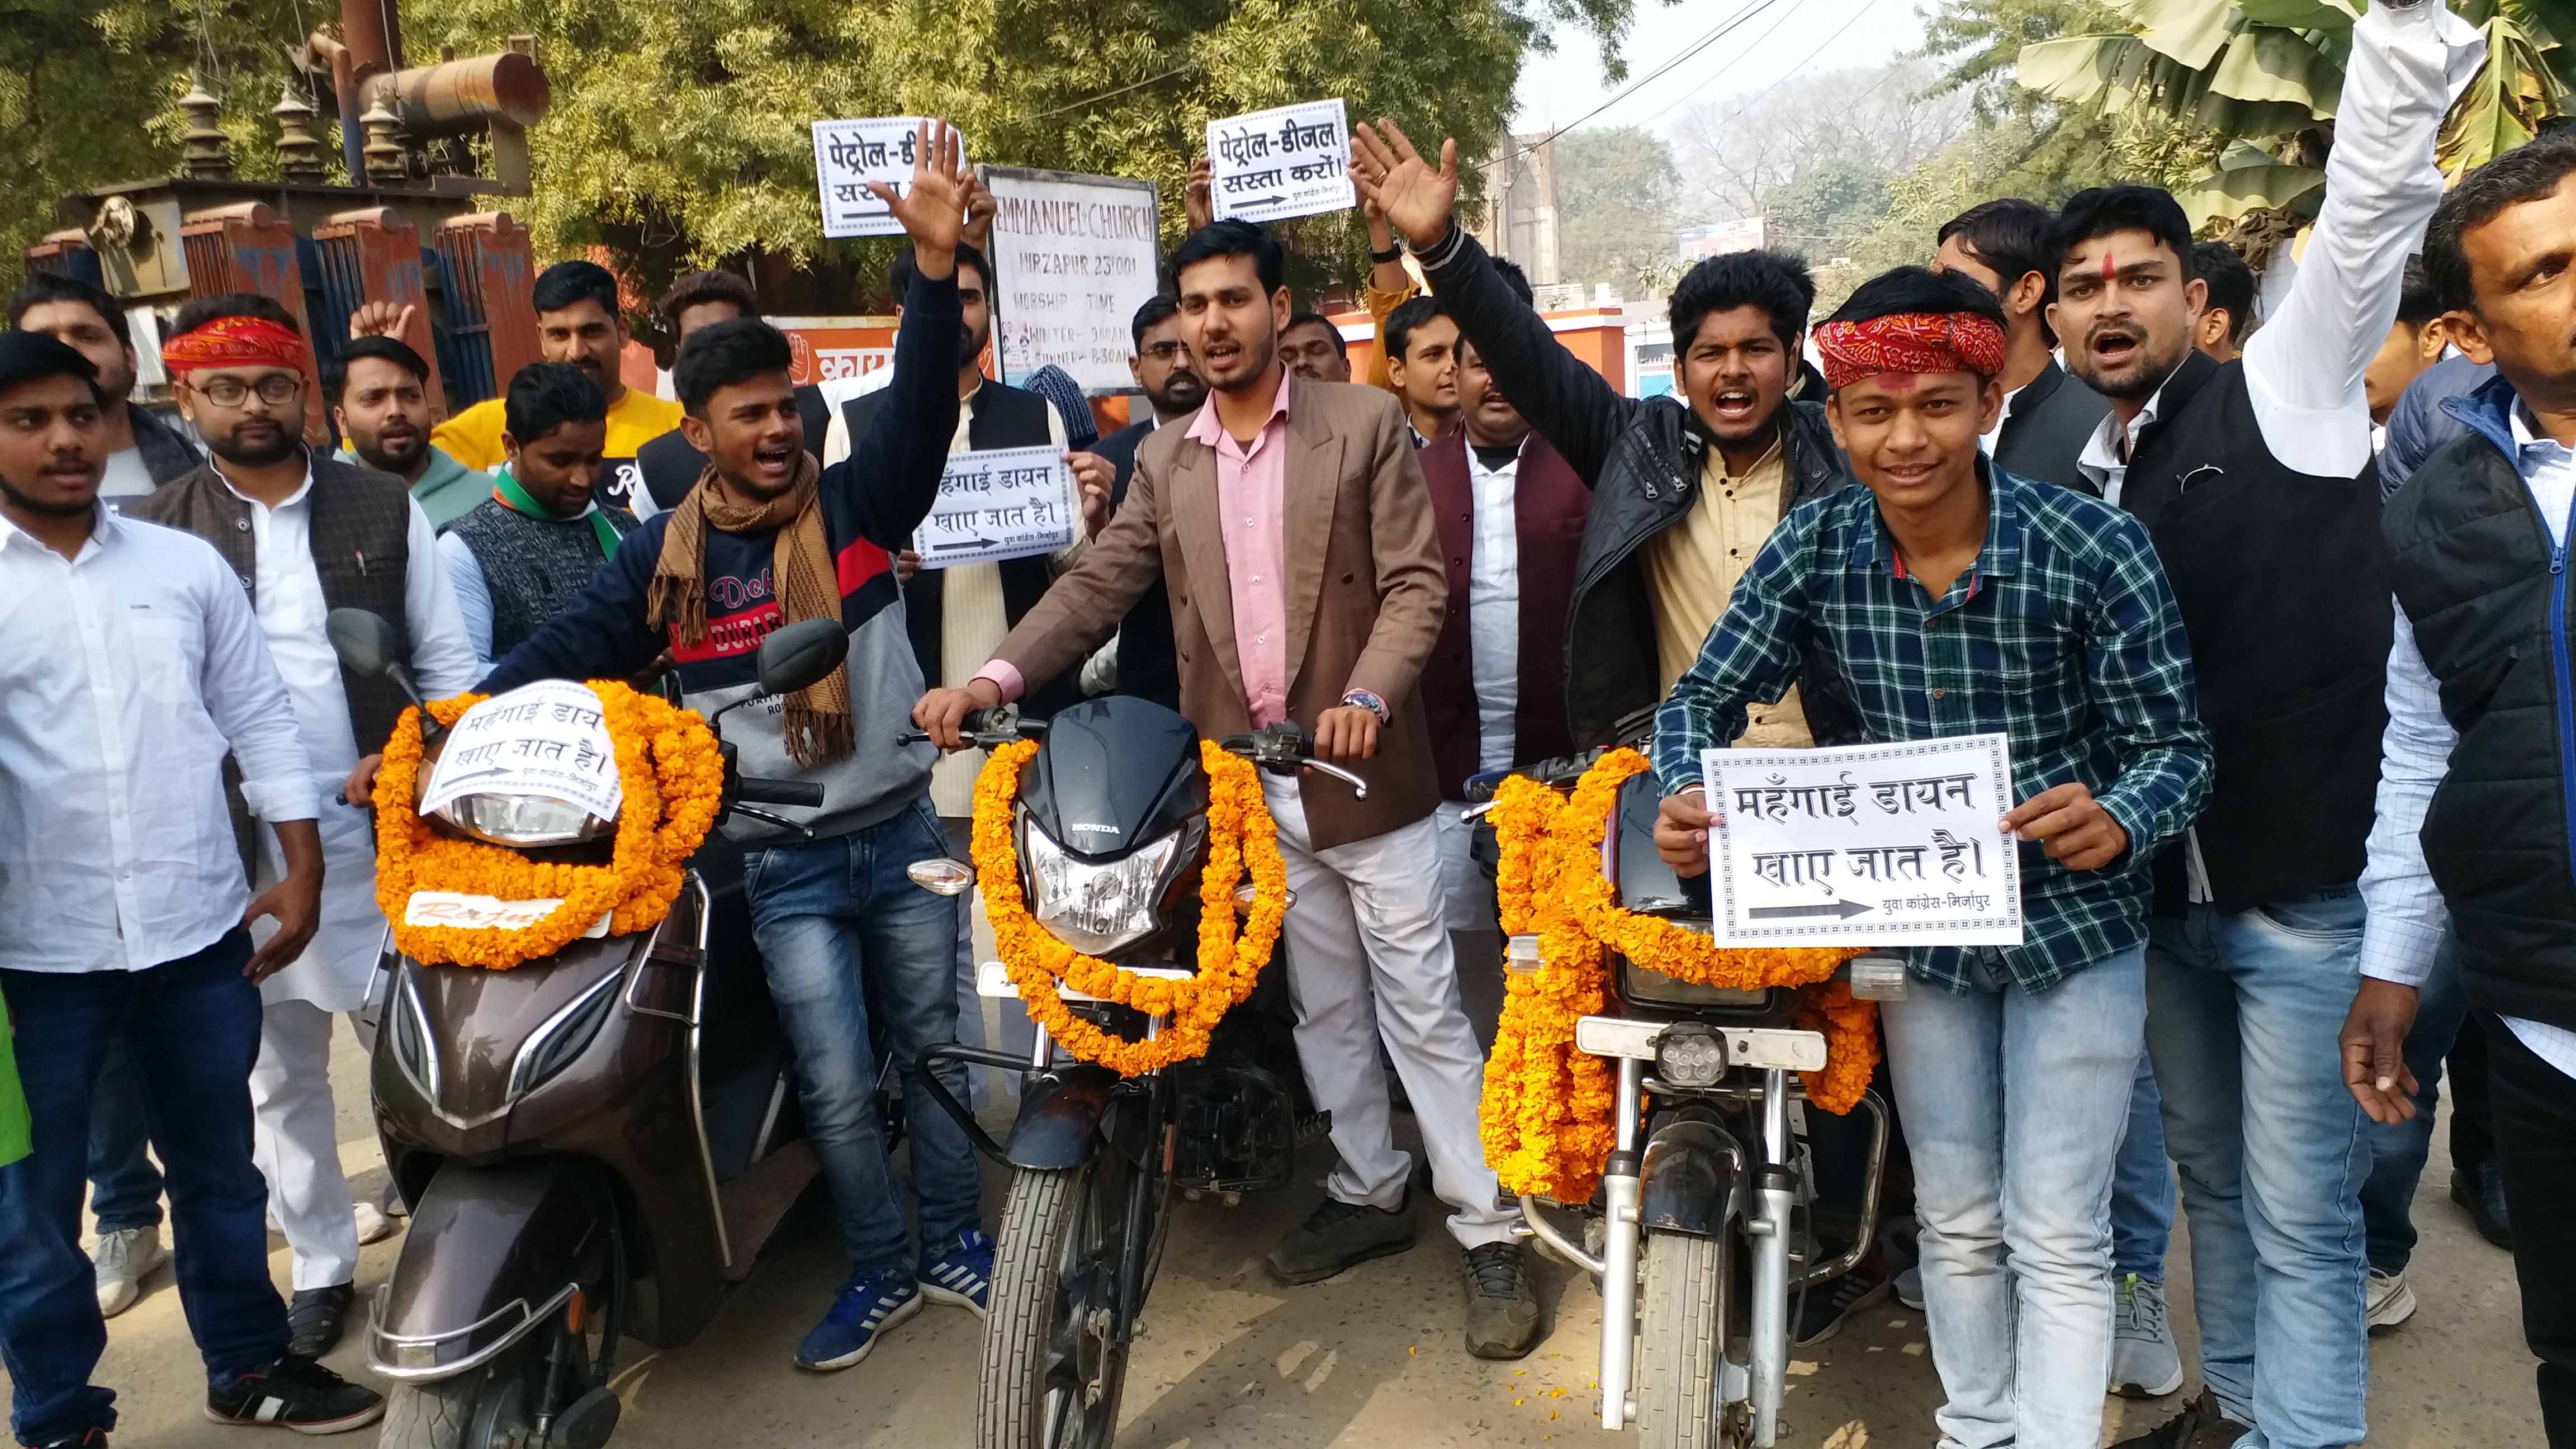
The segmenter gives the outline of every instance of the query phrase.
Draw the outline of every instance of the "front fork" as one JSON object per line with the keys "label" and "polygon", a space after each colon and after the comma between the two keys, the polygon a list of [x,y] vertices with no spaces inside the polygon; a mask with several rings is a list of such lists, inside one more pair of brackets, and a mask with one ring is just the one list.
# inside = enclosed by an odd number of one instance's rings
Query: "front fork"
{"label": "front fork", "polygon": [[1744,1230],[1751,1239],[1753,1278],[1750,1311],[1750,1384],[1754,1423],[1751,1443],[1759,1449],[1768,1449],[1776,1440],[1788,1355],[1789,1260],[1792,1210],[1797,1180],[1791,1156],[1786,1072],[1772,1068],[1764,1073],[1761,1108],[1764,1161],[1755,1171],[1758,1214],[1746,1221]]}
{"label": "front fork", "polygon": [[1619,1058],[1615,1109],[1615,1145],[1605,1164],[1602,1185],[1606,1221],[1601,1284],[1603,1329],[1600,1354],[1601,1420],[1604,1429],[1623,1429],[1633,1410],[1631,1399],[1637,1289],[1640,1281],[1640,1158],[1636,1143],[1644,1062],[1634,1057]]}

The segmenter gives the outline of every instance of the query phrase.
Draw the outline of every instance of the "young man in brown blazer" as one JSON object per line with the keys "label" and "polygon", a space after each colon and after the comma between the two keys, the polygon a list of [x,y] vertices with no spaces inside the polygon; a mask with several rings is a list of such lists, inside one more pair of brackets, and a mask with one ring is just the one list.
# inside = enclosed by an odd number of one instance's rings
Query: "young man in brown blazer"
{"label": "young man in brown blazer", "polygon": [[1432,509],[1401,410],[1382,391],[1290,378],[1277,347],[1290,313],[1279,244],[1252,225],[1226,220],[1196,230],[1175,254],[1181,316],[1211,396],[1192,423],[1167,426],[1142,445],[1126,502],[1083,559],[1025,616],[967,688],[926,694],[914,716],[942,748],[957,748],[961,720],[1073,665],[1112,633],[1133,602],[1159,578],[1168,585],[1184,715],[1207,737],[1245,732],[1286,717],[1311,724],[1319,756],[1349,765],[1370,784],[1365,801],[1335,782],[1263,779],[1297,901],[1285,923],[1301,1062],[1340,1157],[1323,1204],[1269,1254],[1269,1268],[1282,1282],[1311,1283],[1413,1244],[1409,1157],[1393,1144],[1379,1037],[1402,1077],[1464,1260],[1471,1352],[1517,1358],[1538,1341],[1540,1314],[1476,1130],[1483,1061],[1461,1005],[1441,906],[1436,773],[1416,681],[1440,629],[1448,589]]}

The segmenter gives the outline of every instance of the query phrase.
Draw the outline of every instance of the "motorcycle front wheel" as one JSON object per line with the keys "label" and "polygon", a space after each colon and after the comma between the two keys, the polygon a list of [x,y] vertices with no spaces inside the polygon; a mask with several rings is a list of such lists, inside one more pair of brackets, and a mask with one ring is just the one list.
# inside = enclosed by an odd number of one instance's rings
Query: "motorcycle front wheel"
{"label": "motorcycle front wheel", "polygon": [[1022,1169],[1015,1173],[1002,1218],[982,1356],[978,1449],[1105,1449],[1114,1442],[1127,1356],[1117,1320],[1119,1276],[1130,1254],[1150,1254],[1158,1239],[1164,1207],[1159,1194],[1149,1195],[1142,1241],[1129,1240],[1130,1195],[1142,1187],[1140,1170],[1115,1150],[1103,1149],[1078,1167],[1055,1170]]}
{"label": "motorcycle front wheel", "polygon": [[1646,1235],[1638,1344],[1635,1357],[1636,1427],[1642,1449],[1732,1449],[1741,1442],[1741,1416],[1720,1417],[1717,1402],[1721,1348],[1726,1336],[1725,1249],[1721,1242],[1679,1231]]}

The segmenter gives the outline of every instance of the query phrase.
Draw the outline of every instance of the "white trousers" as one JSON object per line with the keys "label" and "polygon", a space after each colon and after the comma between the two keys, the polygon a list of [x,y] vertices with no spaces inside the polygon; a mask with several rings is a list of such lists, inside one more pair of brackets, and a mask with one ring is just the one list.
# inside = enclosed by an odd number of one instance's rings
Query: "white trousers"
{"label": "white trousers", "polygon": [[[264,1002],[260,1053],[249,1080],[255,1116],[254,1160],[270,1187],[270,1208],[293,1252],[293,1283],[297,1291],[352,1283],[358,1260],[358,1244],[351,1193],[340,1161],[335,1106],[329,1078],[332,1014],[308,1002],[289,999]],[[372,1050],[373,1021],[355,1011],[347,1017],[363,1048]]]}
{"label": "white trousers", "polygon": [[[1432,1168],[1435,1192],[1454,1209],[1448,1229],[1464,1248],[1510,1240],[1517,1214],[1497,1207],[1497,1177],[1484,1161],[1478,1129],[1483,1060],[1461,1002],[1446,928],[1438,826],[1428,817],[1379,836],[1318,851],[1311,848],[1298,782],[1262,776],[1295,902],[1283,924],[1300,1062],[1318,1107],[1331,1113],[1331,1136],[1340,1160],[1326,1187],[1335,1200],[1392,1209],[1404,1201],[1412,1159],[1392,1142],[1390,1098],[1377,1050],[1381,1035],[1410,1100]],[[1345,788],[1325,780],[1314,789]]]}

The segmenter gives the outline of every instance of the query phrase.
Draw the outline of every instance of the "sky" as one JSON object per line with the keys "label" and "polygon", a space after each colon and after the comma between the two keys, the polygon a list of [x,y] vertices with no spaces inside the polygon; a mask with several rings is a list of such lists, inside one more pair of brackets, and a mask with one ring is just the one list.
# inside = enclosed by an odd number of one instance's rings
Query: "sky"
{"label": "sky", "polygon": [[1657,79],[1645,82],[1589,119],[1582,119],[1620,88],[1603,83],[1597,47],[1586,32],[1558,27],[1555,53],[1526,55],[1516,94],[1515,133],[1581,126],[1643,125],[1662,133],[1688,108],[1727,96],[1747,96],[1794,74],[1880,63],[1920,44],[1921,26],[1914,0],[1683,0],[1674,4],[1637,0],[1635,21],[1623,44],[1632,85],[1750,7],[1760,8],[1728,34]]}

